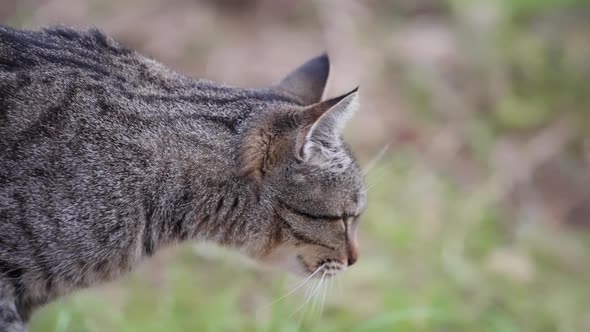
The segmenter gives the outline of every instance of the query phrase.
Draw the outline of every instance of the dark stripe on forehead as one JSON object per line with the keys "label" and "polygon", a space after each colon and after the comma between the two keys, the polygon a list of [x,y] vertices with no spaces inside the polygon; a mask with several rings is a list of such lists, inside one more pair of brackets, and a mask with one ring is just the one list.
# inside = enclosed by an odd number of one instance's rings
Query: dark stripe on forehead
{"label": "dark stripe on forehead", "polygon": [[289,232],[298,240],[306,243],[309,244],[320,246],[331,250],[336,250],[334,247],[324,244],[316,240],[312,239],[306,235],[293,228],[293,226],[285,219],[277,213],[276,214],[276,218],[278,218],[282,225],[284,225]]}
{"label": "dark stripe on forehead", "polygon": [[280,201],[281,205],[289,211],[295,214],[297,214],[310,219],[318,219],[336,221],[342,219],[342,217],[341,216],[329,215],[325,215],[313,213],[306,212],[292,206],[282,201]]}

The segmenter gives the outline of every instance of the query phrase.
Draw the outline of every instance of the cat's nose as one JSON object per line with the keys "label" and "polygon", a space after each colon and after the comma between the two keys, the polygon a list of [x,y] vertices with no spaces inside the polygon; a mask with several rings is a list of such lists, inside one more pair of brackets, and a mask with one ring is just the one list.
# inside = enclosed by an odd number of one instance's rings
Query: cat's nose
{"label": "cat's nose", "polygon": [[358,257],[356,256],[352,257],[348,257],[348,266],[351,266],[352,265],[357,261]]}
{"label": "cat's nose", "polygon": [[358,252],[356,246],[349,246],[347,254],[347,260],[348,266],[350,266],[354,264],[358,259]]}

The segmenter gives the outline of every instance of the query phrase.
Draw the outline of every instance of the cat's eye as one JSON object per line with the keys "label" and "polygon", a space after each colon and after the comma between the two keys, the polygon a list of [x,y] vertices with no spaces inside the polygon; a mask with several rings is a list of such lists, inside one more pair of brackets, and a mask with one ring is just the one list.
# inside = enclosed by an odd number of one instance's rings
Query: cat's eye
{"label": "cat's eye", "polygon": [[352,213],[343,213],[341,219],[344,225],[344,229],[347,230],[349,226],[349,220],[352,219],[356,219],[356,215],[355,217]]}
{"label": "cat's eye", "polygon": [[341,217],[344,221],[348,222],[348,220],[352,218],[352,219],[356,219],[357,218],[357,214],[356,216],[355,213],[348,212],[344,212]]}

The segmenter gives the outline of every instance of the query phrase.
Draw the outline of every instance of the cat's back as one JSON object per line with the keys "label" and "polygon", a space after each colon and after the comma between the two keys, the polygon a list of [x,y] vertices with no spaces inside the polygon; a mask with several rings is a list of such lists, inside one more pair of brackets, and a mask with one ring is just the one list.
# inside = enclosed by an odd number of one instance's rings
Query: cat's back
{"label": "cat's back", "polygon": [[205,80],[196,79],[180,74],[153,60],[125,47],[96,29],[80,30],[63,27],[53,27],[35,31],[14,29],[0,25],[0,135],[9,136],[35,129],[35,122],[45,123],[41,131],[52,128],[52,120],[62,124],[68,120],[76,126],[85,125],[85,130],[98,126],[108,130],[118,126],[107,127],[115,123],[136,129],[147,123],[151,128],[173,126],[175,121],[192,124],[191,130],[198,133],[209,129],[208,136],[228,130],[235,132],[240,124],[256,106],[268,102],[269,94],[231,87]]}
{"label": "cat's back", "polygon": [[92,201],[111,190],[133,190],[147,180],[153,169],[162,168],[174,157],[190,155],[194,159],[208,160],[209,164],[203,171],[230,165],[234,160],[210,151],[223,150],[230,155],[243,124],[255,109],[267,107],[267,100],[276,96],[230,87],[204,80],[196,80],[172,71],[159,63],[123,46],[96,29],[82,30],[60,27],[29,31],[0,26],[0,161],[0,205],[6,203],[13,211],[16,204],[12,192],[30,193],[34,190],[47,191],[37,196],[41,203],[48,202],[55,193],[69,192],[77,202],[85,195]]}
{"label": "cat's back", "polygon": [[81,30],[59,27],[33,31],[21,30],[0,26],[0,161],[0,212],[8,211],[14,216],[0,215],[0,221],[21,219],[35,220],[34,211],[17,211],[19,199],[23,197],[22,207],[34,207],[47,213],[62,211],[64,206],[76,206],[73,215],[91,215],[90,207],[85,211],[79,207],[95,204],[103,206],[115,196],[133,197],[147,180],[152,168],[160,166],[154,153],[169,140],[199,125],[179,127],[171,118],[177,113],[192,111],[194,107],[177,103],[173,97],[167,98],[184,86],[194,86],[191,80],[127,48],[95,29]]}
{"label": "cat's back", "polygon": [[71,116],[78,111],[92,112],[93,107],[69,107],[73,103],[79,103],[83,101],[78,95],[95,96],[108,93],[110,88],[118,80],[124,80],[124,67],[117,63],[117,58],[133,53],[121,47],[96,30],[80,31],[64,28],[53,28],[37,31],[19,30],[0,25],[0,134],[6,139],[26,138],[28,131],[38,132],[40,128],[36,128],[36,122],[45,124],[43,128],[64,123]]}
{"label": "cat's back", "polygon": [[61,164],[82,162],[89,157],[87,150],[99,144],[108,147],[109,138],[116,136],[116,118],[104,111],[117,105],[123,108],[125,103],[120,92],[124,84],[138,80],[130,76],[132,65],[139,62],[133,52],[126,49],[96,30],[81,31],[58,27],[35,31],[21,30],[0,26],[0,157],[3,161],[0,165],[3,176],[10,175],[14,183],[19,179],[31,179],[33,170],[48,172]]}
{"label": "cat's back", "polygon": [[130,81],[124,77],[129,73],[129,69],[137,64],[137,58],[133,51],[125,48],[96,29],[78,30],[62,27],[48,28],[36,31],[16,29],[0,25],[0,74],[2,79],[0,88],[4,97],[14,94],[18,89],[22,89],[37,80],[43,81],[47,86],[57,85],[61,82],[84,81],[90,81],[118,80],[122,82]]}
{"label": "cat's back", "polygon": [[136,52],[123,46],[97,29],[80,30],[59,26],[46,28],[39,30],[23,30],[0,25],[0,73],[9,78],[11,73],[21,77],[27,72],[31,75],[45,76],[57,72],[63,72],[85,74],[90,78],[97,80],[109,78],[121,82],[128,82],[136,77],[126,77],[134,72],[142,59]]}

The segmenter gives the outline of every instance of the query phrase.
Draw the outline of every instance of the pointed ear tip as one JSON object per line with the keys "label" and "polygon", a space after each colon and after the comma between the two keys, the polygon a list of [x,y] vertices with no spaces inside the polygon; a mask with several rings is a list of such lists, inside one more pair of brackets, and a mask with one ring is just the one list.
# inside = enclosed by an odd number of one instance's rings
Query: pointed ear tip
{"label": "pointed ear tip", "polygon": [[307,61],[306,64],[311,64],[316,67],[316,70],[321,70],[319,71],[325,72],[326,76],[329,73],[331,65],[330,61],[329,56],[327,52],[323,52]]}
{"label": "pointed ear tip", "polygon": [[327,52],[324,52],[322,53],[311,60],[312,61],[316,63],[319,63],[321,67],[323,67],[327,75],[329,73],[331,65],[329,55],[328,56]]}
{"label": "pointed ear tip", "polygon": [[319,54],[319,55],[315,57],[316,59],[324,61],[328,63],[330,62],[330,59],[328,53],[325,51]]}
{"label": "pointed ear tip", "polygon": [[312,57],[285,76],[278,82],[274,84],[272,88],[288,94],[296,99],[304,105],[311,105],[318,102],[322,99],[330,73],[330,61],[327,53],[324,52],[319,55]]}
{"label": "pointed ear tip", "polygon": [[358,98],[358,97],[359,91],[358,93],[359,87],[357,86],[349,92],[344,95],[345,97]]}

